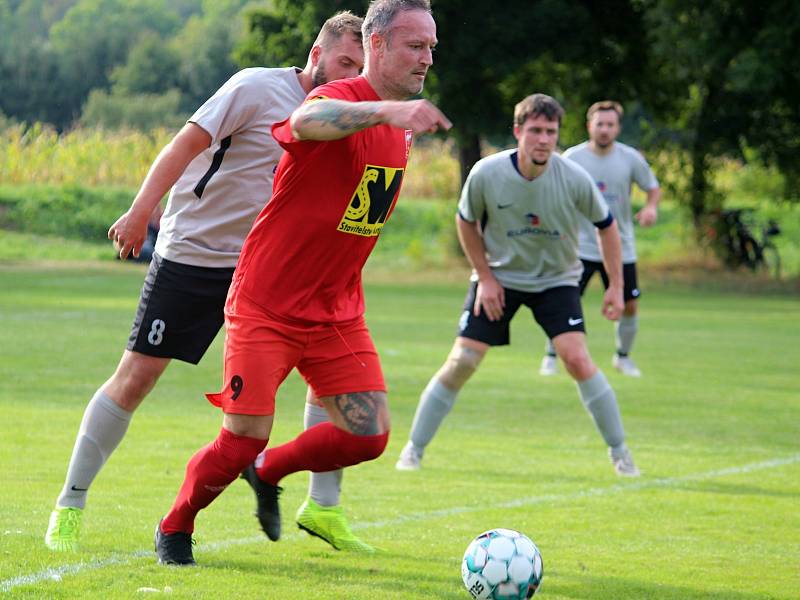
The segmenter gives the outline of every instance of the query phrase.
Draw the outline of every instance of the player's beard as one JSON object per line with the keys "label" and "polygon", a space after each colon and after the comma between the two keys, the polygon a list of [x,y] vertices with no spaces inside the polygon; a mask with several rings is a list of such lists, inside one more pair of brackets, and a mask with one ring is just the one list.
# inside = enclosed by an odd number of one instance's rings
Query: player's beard
{"label": "player's beard", "polygon": [[546,166],[552,153],[553,152],[549,152],[548,151],[547,156],[544,160],[536,160],[532,154],[530,158],[531,159],[531,163],[539,167]]}
{"label": "player's beard", "polygon": [[326,73],[325,68],[325,62],[321,59],[317,65],[317,67],[312,77],[312,80],[314,87],[317,87],[324,84],[328,82]]}

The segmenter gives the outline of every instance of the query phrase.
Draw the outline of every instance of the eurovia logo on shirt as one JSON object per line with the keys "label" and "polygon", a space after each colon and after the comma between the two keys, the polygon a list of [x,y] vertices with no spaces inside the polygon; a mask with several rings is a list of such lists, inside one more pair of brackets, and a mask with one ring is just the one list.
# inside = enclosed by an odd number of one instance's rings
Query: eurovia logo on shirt
{"label": "eurovia logo on shirt", "polygon": [[340,232],[368,237],[379,235],[387,217],[393,201],[402,181],[404,169],[370,165],[366,165],[363,175],[337,228]]}
{"label": "eurovia logo on shirt", "polygon": [[549,229],[542,227],[541,218],[537,215],[533,213],[527,213],[525,216],[528,222],[527,226],[517,229],[507,230],[507,237],[511,238],[526,235],[545,236],[552,239],[558,239],[562,237],[560,232],[556,229]]}

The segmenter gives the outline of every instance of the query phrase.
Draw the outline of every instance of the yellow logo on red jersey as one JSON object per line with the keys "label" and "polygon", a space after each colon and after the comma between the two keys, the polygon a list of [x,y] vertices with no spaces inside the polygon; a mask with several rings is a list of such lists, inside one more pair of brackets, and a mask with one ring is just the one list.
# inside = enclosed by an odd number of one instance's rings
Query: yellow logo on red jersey
{"label": "yellow logo on red jersey", "polygon": [[366,165],[363,175],[339,224],[337,230],[345,233],[369,237],[379,235],[391,208],[393,200],[402,182],[404,169],[370,165]]}

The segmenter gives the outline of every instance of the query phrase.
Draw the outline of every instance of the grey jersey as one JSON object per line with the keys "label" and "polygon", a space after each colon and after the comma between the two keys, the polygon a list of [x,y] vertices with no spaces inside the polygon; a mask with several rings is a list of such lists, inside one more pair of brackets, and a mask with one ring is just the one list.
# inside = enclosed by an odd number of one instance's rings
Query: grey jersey
{"label": "grey jersey", "polygon": [[608,217],[609,209],[590,176],[578,165],[556,154],[552,154],[544,172],[532,181],[525,179],[512,162],[513,149],[500,152],[478,161],[471,171],[464,186],[459,203],[459,215],[466,221],[483,223],[483,240],[489,265],[501,286],[521,291],[538,292],[564,285],[577,286],[582,269],[577,253],[579,224],[583,221],[600,222]]}
{"label": "grey jersey", "polygon": [[[614,143],[609,153],[601,156],[591,151],[587,141],[564,151],[563,156],[580,164],[594,179],[605,199],[617,223],[622,245],[622,263],[632,263],[636,261],[635,238],[632,209],[630,200],[632,183],[636,183],[642,190],[648,191],[659,186],[658,181],[643,156],[633,148],[619,142]],[[594,261],[602,261],[602,254],[598,245],[595,228],[589,221],[581,223],[579,256],[584,259]]]}
{"label": "grey jersey", "polygon": [[234,267],[246,236],[259,212],[271,197],[274,172],[283,150],[272,138],[271,125],[287,118],[307,95],[298,81],[296,68],[248,68],[237,73],[197,110],[189,120],[206,130],[212,137],[211,145],[190,163],[171,191],[161,223],[156,250],[163,257],[179,263],[207,267]]}

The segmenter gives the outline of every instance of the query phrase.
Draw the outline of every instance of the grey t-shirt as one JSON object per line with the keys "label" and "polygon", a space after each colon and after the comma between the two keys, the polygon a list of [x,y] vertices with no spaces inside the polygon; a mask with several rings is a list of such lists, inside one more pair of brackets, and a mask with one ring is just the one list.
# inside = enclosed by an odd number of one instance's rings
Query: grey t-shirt
{"label": "grey t-shirt", "polygon": [[487,260],[496,278],[503,287],[529,292],[538,292],[559,286],[577,286],[583,268],[577,256],[579,223],[583,221],[600,222],[608,217],[609,210],[592,179],[580,166],[556,154],[552,154],[544,172],[533,181],[525,180],[512,161],[516,148],[489,156],[477,162],[472,169],[463,188],[459,204],[459,215],[468,222],[482,221]]}
{"label": "grey t-shirt", "polygon": [[168,260],[190,265],[208,267],[234,267],[246,236],[258,214],[271,197],[274,172],[284,151],[272,138],[271,125],[285,119],[302,103],[306,94],[298,80],[296,68],[247,68],[234,75],[188,119],[206,130],[212,137],[211,145],[190,163],[171,191],[161,224],[155,251]]}
{"label": "grey t-shirt", "polygon": [[[564,151],[563,156],[581,165],[594,179],[605,199],[617,223],[622,245],[622,263],[632,263],[636,261],[635,238],[632,209],[630,200],[632,183],[636,183],[642,190],[648,191],[659,186],[658,181],[643,156],[633,148],[619,142],[614,143],[610,152],[601,156],[591,151],[587,141]],[[589,221],[582,221],[581,226],[579,244],[579,256],[583,259],[598,262],[602,261],[602,254],[598,245],[595,228]]]}

